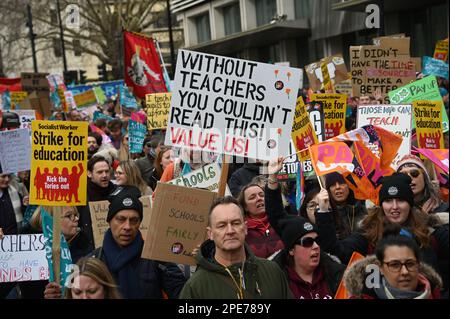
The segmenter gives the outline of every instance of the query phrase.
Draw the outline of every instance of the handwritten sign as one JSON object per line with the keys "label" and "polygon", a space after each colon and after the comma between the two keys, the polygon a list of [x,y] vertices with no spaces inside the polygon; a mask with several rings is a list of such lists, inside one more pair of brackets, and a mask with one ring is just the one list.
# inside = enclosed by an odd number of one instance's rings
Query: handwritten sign
{"label": "handwritten sign", "polygon": [[[202,167],[189,173],[167,182],[168,183],[176,185],[179,185],[191,188],[198,188],[207,189],[212,192],[218,192],[219,187],[220,175],[221,169],[218,163],[213,163]],[[232,195],[227,185],[225,195]]]}
{"label": "handwritten sign", "polygon": [[[373,95],[376,89],[380,90],[381,94],[386,97],[388,92],[397,88],[405,85],[415,80],[416,76],[415,60],[409,57],[409,46],[392,45],[388,46],[381,43],[379,46],[374,45],[364,46],[350,46],[350,53],[352,78],[353,94],[357,96],[368,95]],[[400,43],[405,39],[410,39],[408,38],[395,39]]]}
{"label": "handwritten sign", "polygon": [[206,228],[208,221],[208,215],[209,209],[216,195],[212,192],[196,189],[183,187],[165,183],[159,183],[158,188],[153,205],[147,236],[142,253],[143,258],[179,263],[180,264],[195,265],[196,263],[191,252],[206,239]]}
{"label": "handwritten sign", "polygon": [[[359,105],[357,112],[357,128],[367,125],[375,125],[397,134],[401,135],[403,139],[397,154],[393,162],[395,163],[405,155],[410,154],[411,146],[412,114],[412,109],[411,105]],[[378,146],[370,142],[369,147],[371,151],[379,156]]]}
{"label": "handwritten sign", "polygon": [[0,160],[3,171],[4,174],[11,173],[16,173],[22,171],[26,171],[30,169],[31,148],[30,137],[30,133],[28,129],[18,129],[14,130],[0,132]]}
{"label": "handwritten sign", "polygon": [[86,204],[87,170],[87,129],[88,123],[79,121],[32,121],[32,127],[31,180],[33,184],[30,188],[30,203],[38,205],[63,206],[74,206]]}
{"label": "handwritten sign", "polygon": [[11,97],[11,107],[12,109],[16,109],[20,107],[20,103],[28,97],[28,93],[25,91],[16,91],[10,93]]}
{"label": "handwritten sign", "polygon": [[11,282],[46,280],[49,278],[48,266],[45,254],[45,240],[43,234],[28,234],[24,235],[7,235],[2,239],[0,239],[0,283]]}
{"label": "handwritten sign", "polygon": [[184,50],[179,50],[174,86],[167,130],[165,144],[218,153],[265,160],[278,156],[287,155],[295,106],[301,73],[299,69],[225,57]]}
{"label": "handwritten sign", "polygon": [[21,73],[21,78],[22,90],[30,93],[35,91],[40,97],[46,95],[47,97],[50,91],[50,87],[47,78],[48,73]]}
{"label": "handwritten sign", "polygon": [[165,129],[167,126],[167,122],[170,108],[172,93],[158,93],[154,94],[146,94],[146,106],[145,111],[147,115],[147,124],[148,130],[159,129]]}
{"label": "handwritten sign", "polygon": [[[109,206],[110,202],[106,200],[104,201],[99,201],[89,202],[89,206],[92,223],[94,242],[95,248],[101,247],[103,243],[104,235],[109,228],[108,222],[106,221],[108,213]],[[148,230],[148,221],[150,217],[151,213],[151,207],[152,205],[151,196],[143,196],[139,198],[143,205],[143,219],[141,222],[139,230],[141,231],[142,237],[144,239],[146,238]]]}

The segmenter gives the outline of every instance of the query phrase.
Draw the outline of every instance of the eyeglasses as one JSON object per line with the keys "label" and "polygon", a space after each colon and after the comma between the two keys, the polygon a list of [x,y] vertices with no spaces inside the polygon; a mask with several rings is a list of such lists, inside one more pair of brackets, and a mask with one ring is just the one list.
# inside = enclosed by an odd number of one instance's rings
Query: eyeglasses
{"label": "eyeglasses", "polygon": [[389,271],[396,273],[400,272],[400,271],[404,265],[408,271],[413,272],[417,271],[419,263],[415,260],[410,259],[404,262],[401,262],[397,260],[392,261],[388,262],[382,262],[388,266]]}
{"label": "eyeglasses", "polygon": [[405,171],[407,170],[403,171],[400,171],[400,173],[406,174],[413,178],[417,178],[421,173],[419,169],[411,169],[413,170]]}
{"label": "eyeglasses", "polygon": [[294,244],[299,245],[303,247],[308,248],[309,248],[313,246],[314,242],[318,245],[320,246],[320,238],[318,237],[314,238],[310,237],[304,237],[300,239]]}
{"label": "eyeglasses", "polygon": [[70,214],[64,215],[64,218],[68,218],[71,221],[79,220],[79,213],[72,213]]}
{"label": "eyeglasses", "polygon": [[315,209],[320,205],[314,202],[311,202],[307,204],[306,207],[308,209]]}

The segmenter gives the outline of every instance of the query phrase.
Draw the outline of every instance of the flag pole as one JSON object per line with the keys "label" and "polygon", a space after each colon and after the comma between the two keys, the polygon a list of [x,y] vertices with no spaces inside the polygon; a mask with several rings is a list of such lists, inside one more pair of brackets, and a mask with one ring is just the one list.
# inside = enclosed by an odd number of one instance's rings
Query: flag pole
{"label": "flag pole", "polygon": [[[170,80],[165,64],[160,48],[159,43],[156,39],[153,39],[153,40],[156,45],[156,47],[158,51],[160,58],[161,61],[163,66],[164,72],[164,77],[166,77],[167,75],[166,86],[169,93],[171,91],[170,84]],[[171,67],[174,68],[174,66]]]}

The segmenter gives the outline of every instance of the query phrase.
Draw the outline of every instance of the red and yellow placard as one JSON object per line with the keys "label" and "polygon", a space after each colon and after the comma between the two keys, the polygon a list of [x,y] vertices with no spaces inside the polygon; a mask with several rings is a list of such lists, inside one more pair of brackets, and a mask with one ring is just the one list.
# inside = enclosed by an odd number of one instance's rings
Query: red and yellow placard
{"label": "red and yellow placard", "polygon": [[87,183],[87,141],[88,123],[79,121],[74,122],[66,121],[40,121],[34,120],[32,124],[31,182],[30,185],[30,204],[38,205],[61,206],[71,206],[86,205]]}
{"label": "red and yellow placard", "polygon": [[312,101],[318,101],[323,102],[324,123],[325,135],[325,140],[332,138],[341,134],[345,133],[345,119],[347,103],[347,96],[344,94],[326,94],[312,94],[311,97]]}
{"label": "red and yellow placard", "polygon": [[413,112],[416,122],[416,130],[417,140],[419,148],[434,149],[443,149],[444,147],[443,131],[442,120],[443,116],[442,111],[442,101],[413,101]]}
{"label": "red and yellow placard", "polygon": [[294,119],[292,127],[291,136],[295,146],[297,153],[303,150],[307,150],[308,146],[315,144],[319,141],[318,140],[309,118],[309,114],[307,111],[302,97],[300,96],[297,100]]}

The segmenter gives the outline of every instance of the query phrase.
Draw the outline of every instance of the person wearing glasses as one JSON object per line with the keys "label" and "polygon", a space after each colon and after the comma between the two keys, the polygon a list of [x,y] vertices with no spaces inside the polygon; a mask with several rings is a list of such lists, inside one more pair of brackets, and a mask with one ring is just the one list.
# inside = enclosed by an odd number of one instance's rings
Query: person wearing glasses
{"label": "person wearing glasses", "polygon": [[126,186],[118,188],[111,194],[107,220],[109,227],[104,236],[103,246],[96,249],[88,256],[98,258],[104,262],[116,281],[121,296],[126,299],[162,299],[164,293],[170,298],[177,298],[186,280],[183,274],[176,264],[157,261],[141,258],[144,242],[140,233],[139,228],[143,218],[143,206],[139,199],[141,192],[135,186]]}
{"label": "person wearing glasses", "polygon": [[407,236],[400,235],[401,229],[398,225],[391,225],[384,230],[382,239],[377,244],[375,251],[375,255],[367,257],[354,263],[346,273],[344,278],[345,286],[350,296],[350,299],[438,299],[441,297],[440,292],[442,285],[442,280],[437,272],[431,267],[422,261],[421,256],[420,249],[416,241]]}
{"label": "person wearing glasses", "polygon": [[[283,158],[279,157],[270,161],[268,167],[269,176],[268,183],[265,189],[265,204],[270,223],[281,238],[285,247],[274,259],[283,270],[288,281],[290,289],[296,299],[332,299],[336,292],[343,275],[345,268],[336,258],[321,251],[317,228],[312,221],[303,217],[289,215],[283,207],[280,188],[276,178],[276,173],[282,168]],[[327,190],[323,189],[311,192],[309,199],[305,199],[309,206],[307,216],[314,220],[314,213],[318,210],[331,210]]]}
{"label": "person wearing glasses", "polygon": [[278,226],[280,230],[282,239],[286,248],[279,253],[274,259],[283,270],[288,281],[290,289],[296,299],[332,299],[338,288],[345,270],[345,266],[337,262],[331,257],[321,251],[319,238],[317,228],[304,217],[290,216],[279,221]]}
{"label": "person wearing glasses", "polygon": [[397,164],[397,172],[406,174],[410,176],[412,181],[411,184],[411,188],[414,194],[414,205],[426,213],[440,213],[445,212],[447,221],[448,223],[448,216],[449,206],[439,198],[439,189],[438,185],[433,185],[429,174],[423,162],[419,157],[412,155],[405,155]]}
{"label": "person wearing glasses", "polygon": [[444,289],[448,289],[448,268],[441,267],[449,260],[449,231],[448,226],[439,224],[433,215],[425,214],[414,206],[414,195],[410,185],[412,181],[409,176],[401,173],[394,173],[393,175],[385,177],[381,180],[382,185],[379,192],[379,205],[369,210],[368,214],[361,222],[360,230],[341,240],[337,240],[334,221],[330,213],[320,209],[316,216],[316,221],[322,241],[322,249],[336,256],[344,263],[348,262],[353,252],[356,251],[363,255],[373,254],[376,245],[381,238],[386,225],[395,224],[401,226],[401,233],[416,240],[423,255],[423,260],[437,271],[444,279]]}

